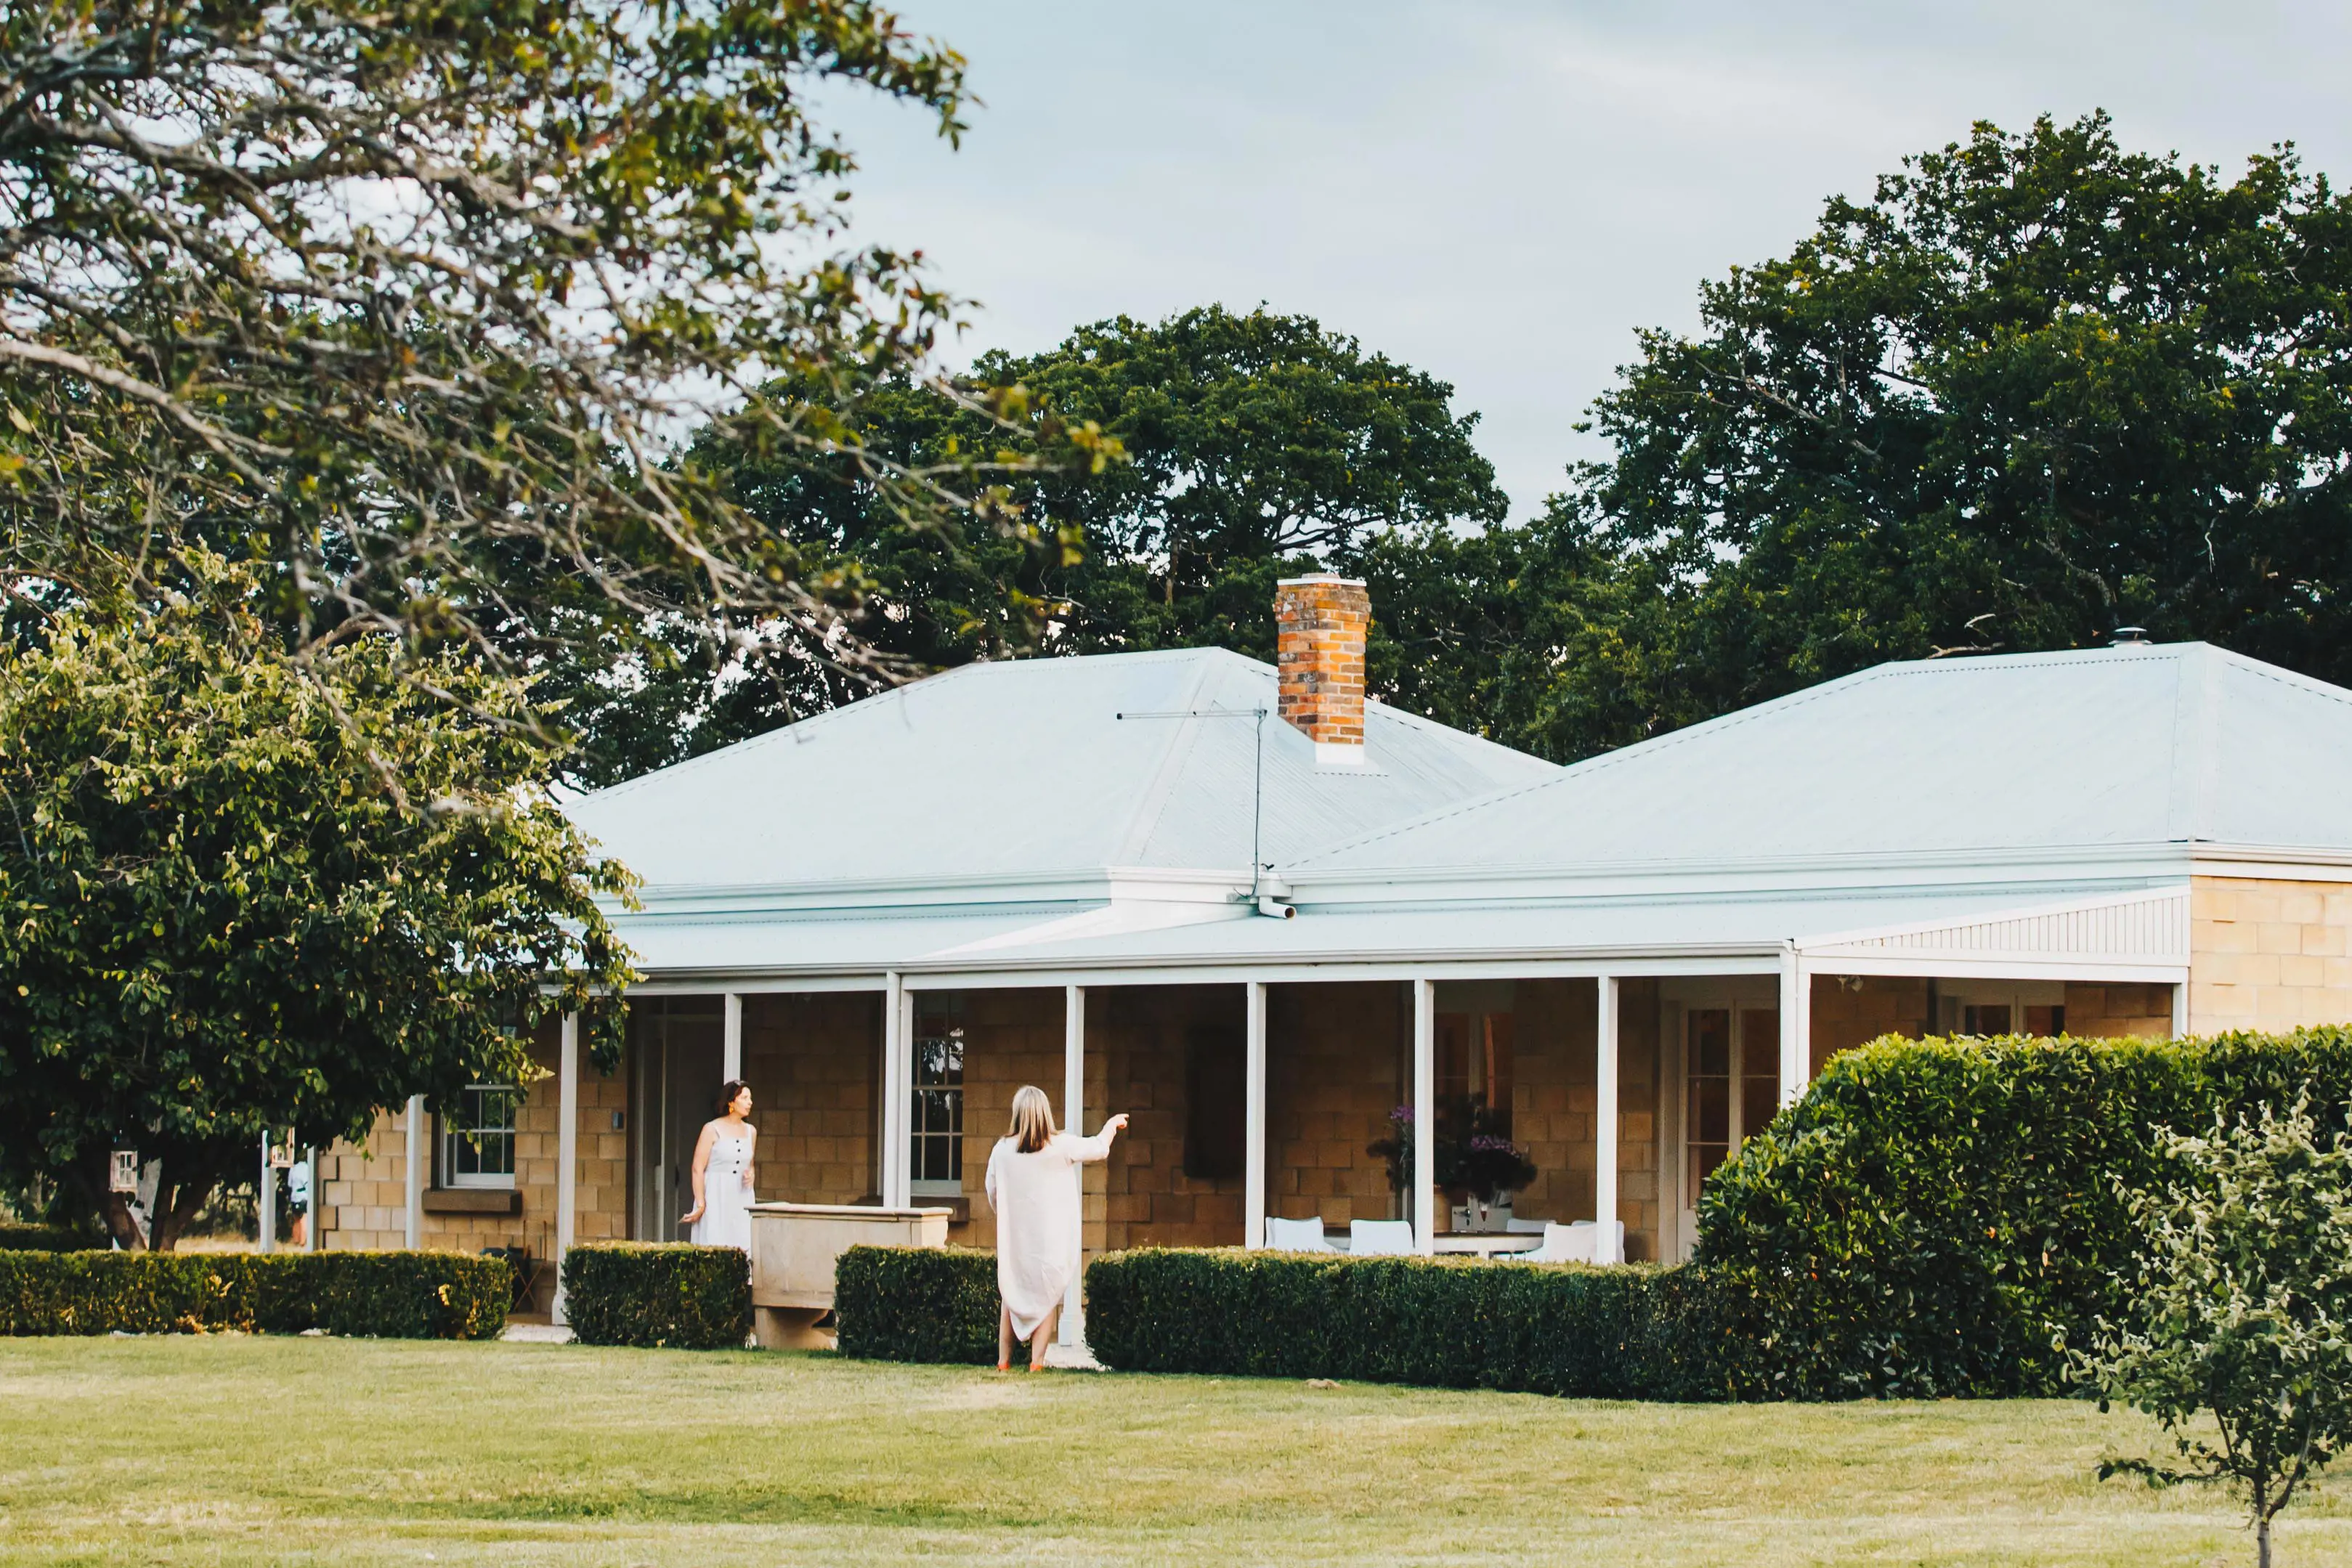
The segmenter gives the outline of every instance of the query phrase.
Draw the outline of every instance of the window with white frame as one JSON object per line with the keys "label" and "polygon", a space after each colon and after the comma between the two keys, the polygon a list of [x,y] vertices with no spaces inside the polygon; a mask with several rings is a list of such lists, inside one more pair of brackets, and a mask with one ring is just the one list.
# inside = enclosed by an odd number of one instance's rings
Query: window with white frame
{"label": "window with white frame", "polygon": [[471,1084],[463,1091],[457,1106],[441,1116],[441,1185],[450,1187],[511,1188],[516,1181],[516,1117],[520,1094],[511,1085]]}
{"label": "window with white frame", "polygon": [[950,1197],[962,1193],[964,1034],[960,996],[924,997],[916,1019],[910,1129],[910,1189],[916,1197]]}

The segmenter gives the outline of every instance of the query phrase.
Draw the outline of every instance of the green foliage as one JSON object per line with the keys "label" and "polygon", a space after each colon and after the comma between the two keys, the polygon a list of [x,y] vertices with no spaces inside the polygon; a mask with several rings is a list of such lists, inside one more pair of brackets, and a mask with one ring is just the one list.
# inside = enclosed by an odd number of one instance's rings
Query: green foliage
{"label": "green foliage", "polygon": [[2352,1101],[2352,1030],[2328,1027],[2282,1037],[2231,1035],[2205,1040],[1887,1040],[1835,1057],[1805,1095],[1709,1176],[1700,1201],[1697,1260],[1723,1287],[1736,1332],[1766,1350],[1762,1392],[1784,1397],[2002,1396],[2063,1391],[2065,1343],[2083,1344],[2098,1321],[2129,1322],[2137,1230],[2126,1193],[2161,1187],[2170,1172],[2160,1130],[2194,1128],[2309,1092],[2333,1113]]}
{"label": "green foliage", "polygon": [[[2352,522],[2352,491],[2341,479],[2352,449],[2352,204],[2284,149],[2249,159],[2241,176],[2124,150],[2097,114],[2010,134],[1980,123],[1965,141],[1908,159],[1864,201],[1830,200],[1816,230],[1789,253],[1703,285],[1695,336],[1652,330],[1593,413],[1612,457],[1580,467],[1522,545],[1534,578],[1486,577],[1545,657],[1508,674],[1475,714],[1494,732],[1566,761],[1883,662],[1945,651],[2066,649],[2137,623],[2161,640],[2201,638],[2335,682],[2352,681],[2352,574],[2340,544]],[[1598,579],[1565,570],[1589,544],[1605,558]]]}
{"label": "green foliage", "polygon": [[152,1244],[166,1249],[219,1184],[248,1182],[263,1132],[291,1128],[297,1145],[363,1138],[378,1109],[420,1092],[446,1105],[469,1082],[525,1082],[530,1031],[565,1009],[587,1011],[595,1059],[608,1069],[618,1058],[616,993],[631,977],[596,900],[626,890],[625,873],[600,860],[541,791],[554,758],[532,738],[531,709],[512,688],[449,659],[422,666],[446,701],[408,680],[388,639],[361,636],[299,667],[278,657],[253,617],[172,601],[140,622],[80,612],[54,620],[44,644],[0,653],[0,1186],[44,1177],[104,1217],[123,1246],[144,1245],[106,1176],[112,1148],[161,1163]]}
{"label": "green foliage", "polygon": [[89,1248],[93,1239],[86,1229],[70,1226],[9,1222],[0,1224],[0,1251],[66,1252]]}
{"label": "green foliage", "polygon": [[442,1252],[355,1252],[168,1255],[131,1251],[0,1252],[0,1335],[28,1335],[243,1332],[293,1333],[317,1328],[335,1334],[407,1338],[481,1339],[495,1337],[505,1324],[511,1273],[502,1259]]}
{"label": "green foliage", "polygon": [[[2111,1459],[2100,1474],[2134,1473],[2158,1486],[2189,1481],[2229,1482],[2250,1505],[2261,1568],[2270,1568],[2272,1521],[2304,1484],[2352,1443],[2352,1140],[2339,1130],[2322,1146],[2305,1098],[2282,1113],[2265,1103],[2255,1116],[2218,1112],[2207,1136],[2165,1133],[2158,1145],[2175,1171],[2161,1187],[2124,1193],[2139,1244],[2132,1314],[2125,1323],[2103,1322],[2072,1368],[2107,1402],[2120,1401],[2157,1417],[2173,1437],[2180,1465]],[[2221,1434],[2218,1447],[2192,1425],[2208,1412]]]}
{"label": "green foliage", "polygon": [[[1348,565],[1384,531],[1500,522],[1507,502],[1471,441],[1476,417],[1451,412],[1452,388],[1304,318],[1206,307],[1150,325],[1121,317],[1084,327],[1041,355],[984,355],[971,371],[975,383],[1016,391],[1045,435],[993,420],[937,390],[902,384],[863,398],[852,417],[863,449],[919,470],[980,454],[1018,465],[1047,458],[1092,432],[1091,462],[1046,461],[1008,481],[1008,498],[1034,532],[906,527],[897,501],[847,464],[829,477],[769,455],[729,427],[698,438],[690,460],[774,532],[833,559],[856,561],[872,587],[856,627],[864,642],[916,665],[942,666],[1031,651],[1084,653],[1214,644],[1271,660],[1275,580],[1320,563]],[[578,770],[601,783],[741,737],[856,692],[819,664],[795,666],[793,683],[744,684],[683,651],[665,679],[638,685],[604,682],[583,693],[589,740]]]}
{"label": "green foliage", "polygon": [[1330,1256],[1218,1249],[1148,1249],[1106,1255],[1087,1272],[1087,1339],[1098,1359],[1122,1370],[1347,1379],[1613,1398],[1698,1399],[1724,1397],[1738,1386],[1731,1345],[1714,1324],[1711,1294],[1693,1270]]}
{"label": "green foliage", "polygon": [[[833,660],[856,656],[835,634],[856,574],[766,528],[668,452],[668,432],[716,413],[777,465],[853,465],[901,517],[919,522],[978,500],[985,476],[958,459],[917,475],[857,450],[845,415],[867,391],[923,366],[954,308],[906,255],[840,248],[855,160],[812,106],[860,89],[920,108],[950,141],[961,131],[963,58],[866,0],[757,0],[723,5],[588,0],[558,6],[447,5],[437,0],[213,0],[204,5],[22,0],[0,20],[0,78],[19,114],[0,150],[9,220],[0,247],[16,307],[0,350],[0,474],[9,487],[0,556],[9,572],[86,600],[188,585],[183,553],[194,543],[252,564],[270,590],[268,614],[307,646],[362,623],[426,641],[453,636],[526,660],[685,625],[718,644],[752,625]],[[771,398],[751,382],[783,373],[796,392]]]}
{"label": "green foliage", "polygon": [[741,1249],[689,1245],[629,1242],[575,1245],[565,1254],[562,1269],[566,1314],[577,1340],[583,1343],[696,1349],[740,1349],[752,1327],[750,1262]]}
{"label": "green foliage", "polygon": [[1001,1302],[994,1254],[956,1248],[912,1249],[858,1246],[845,1250],[836,1263],[835,1304],[838,1350],[846,1356],[898,1361],[992,1364],[996,1354]]}

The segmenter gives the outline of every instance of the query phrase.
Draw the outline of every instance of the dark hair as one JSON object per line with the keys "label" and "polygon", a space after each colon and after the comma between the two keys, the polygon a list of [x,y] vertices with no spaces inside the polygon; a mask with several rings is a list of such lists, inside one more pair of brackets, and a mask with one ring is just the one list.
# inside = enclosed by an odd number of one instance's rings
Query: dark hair
{"label": "dark hair", "polygon": [[722,1116],[727,1113],[735,1098],[748,1090],[749,1086],[744,1081],[730,1079],[720,1086],[718,1100],[718,1113]]}

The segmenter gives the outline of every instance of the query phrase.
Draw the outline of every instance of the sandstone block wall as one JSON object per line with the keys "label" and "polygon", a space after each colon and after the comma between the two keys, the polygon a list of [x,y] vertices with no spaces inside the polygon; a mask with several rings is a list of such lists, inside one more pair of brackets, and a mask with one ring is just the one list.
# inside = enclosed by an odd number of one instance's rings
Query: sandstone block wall
{"label": "sandstone block wall", "polygon": [[2199,876],[2190,883],[2191,959],[2189,1006],[2190,1033],[2207,1034],[2236,1030],[2283,1030],[2303,1025],[2352,1022],[2352,883]]}

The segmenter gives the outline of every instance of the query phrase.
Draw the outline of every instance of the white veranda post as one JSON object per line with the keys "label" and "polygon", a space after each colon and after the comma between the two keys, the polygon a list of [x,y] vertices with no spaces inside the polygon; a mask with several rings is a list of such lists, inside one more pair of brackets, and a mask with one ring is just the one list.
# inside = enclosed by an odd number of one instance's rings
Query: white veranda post
{"label": "white veranda post", "polygon": [[722,1082],[734,1082],[742,1079],[742,1039],[743,998],[741,993],[727,992],[723,997]]}
{"label": "white veranda post", "polygon": [[260,1138],[260,1163],[258,1183],[257,1250],[266,1254],[274,1250],[276,1238],[276,1210],[277,1177],[271,1156],[271,1134],[265,1130]]}
{"label": "white veranda post", "polygon": [[405,1193],[404,1247],[413,1250],[422,1247],[423,1205],[428,1154],[425,1097],[421,1094],[412,1096],[407,1103],[405,1134]]}
{"label": "white veranda post", "polygon": [[1616,1224],[1619,1215],[1620,1049],[1621,981],[1612,975],[1597,977],[1595,1148],[1595,1261],[1611,1264],[1622,1260]]}
{"label": "white veranda post", "polygon": [[1435,1017],[1433,980],[1413,980],[1413,1048],[1412,1061],[1413,1167],[1412,1175],[1412,1211],[1416,1251],[1424,1256],[1434,1255],[1436,1204],[1434,1171],[1434,1055]]}
{"label": "white veranda post", "polygon": [[1810,975],[1804,963],[1792,947],[1782,954],[1779,1016],[1780,1102],[1784,1106],[1794,1103],[1803,1092],[1810,1077]]}
{"label": "white veranda post", "polygon": [[913,1077],[910,1001],[902,976],[893,971],[886,977],[883,1084],[881,1196],[885,1207],[906,1207],[911,1201],[910,1117]]}
{"label": "white veranda post", "polygon": [[[1066,987],[1065,1052],[1063,1124],[1073,1136],[1084,1134],[1084,1058],[1086,1019],[1085,988],[1071,984]],[[1067,1289],[1058,1331],[1059,1341],[1067,1346],[1083,1343],[1084,1193],[1086,1166],[1080,1166],[1072,1173],[1079,1184],[1081,1218],[1077,1268]]]}
{"label": "white veranda post", "polygon": [[1244,1247],[1260,1249],[1265,1243],[1266,1207],[1266,1022],[1267,986],[1255,980],[1246,985]]}
{"label": "white veranda post", "polygon": [[567,1012],[562,1021],[559,1065],[555,1235],[553,1242],[557,1277],[551,1310],[551,1320],[559,1325],[566,1322],[562,1265],[575,1238],[579,1070],[579,1015]]}

